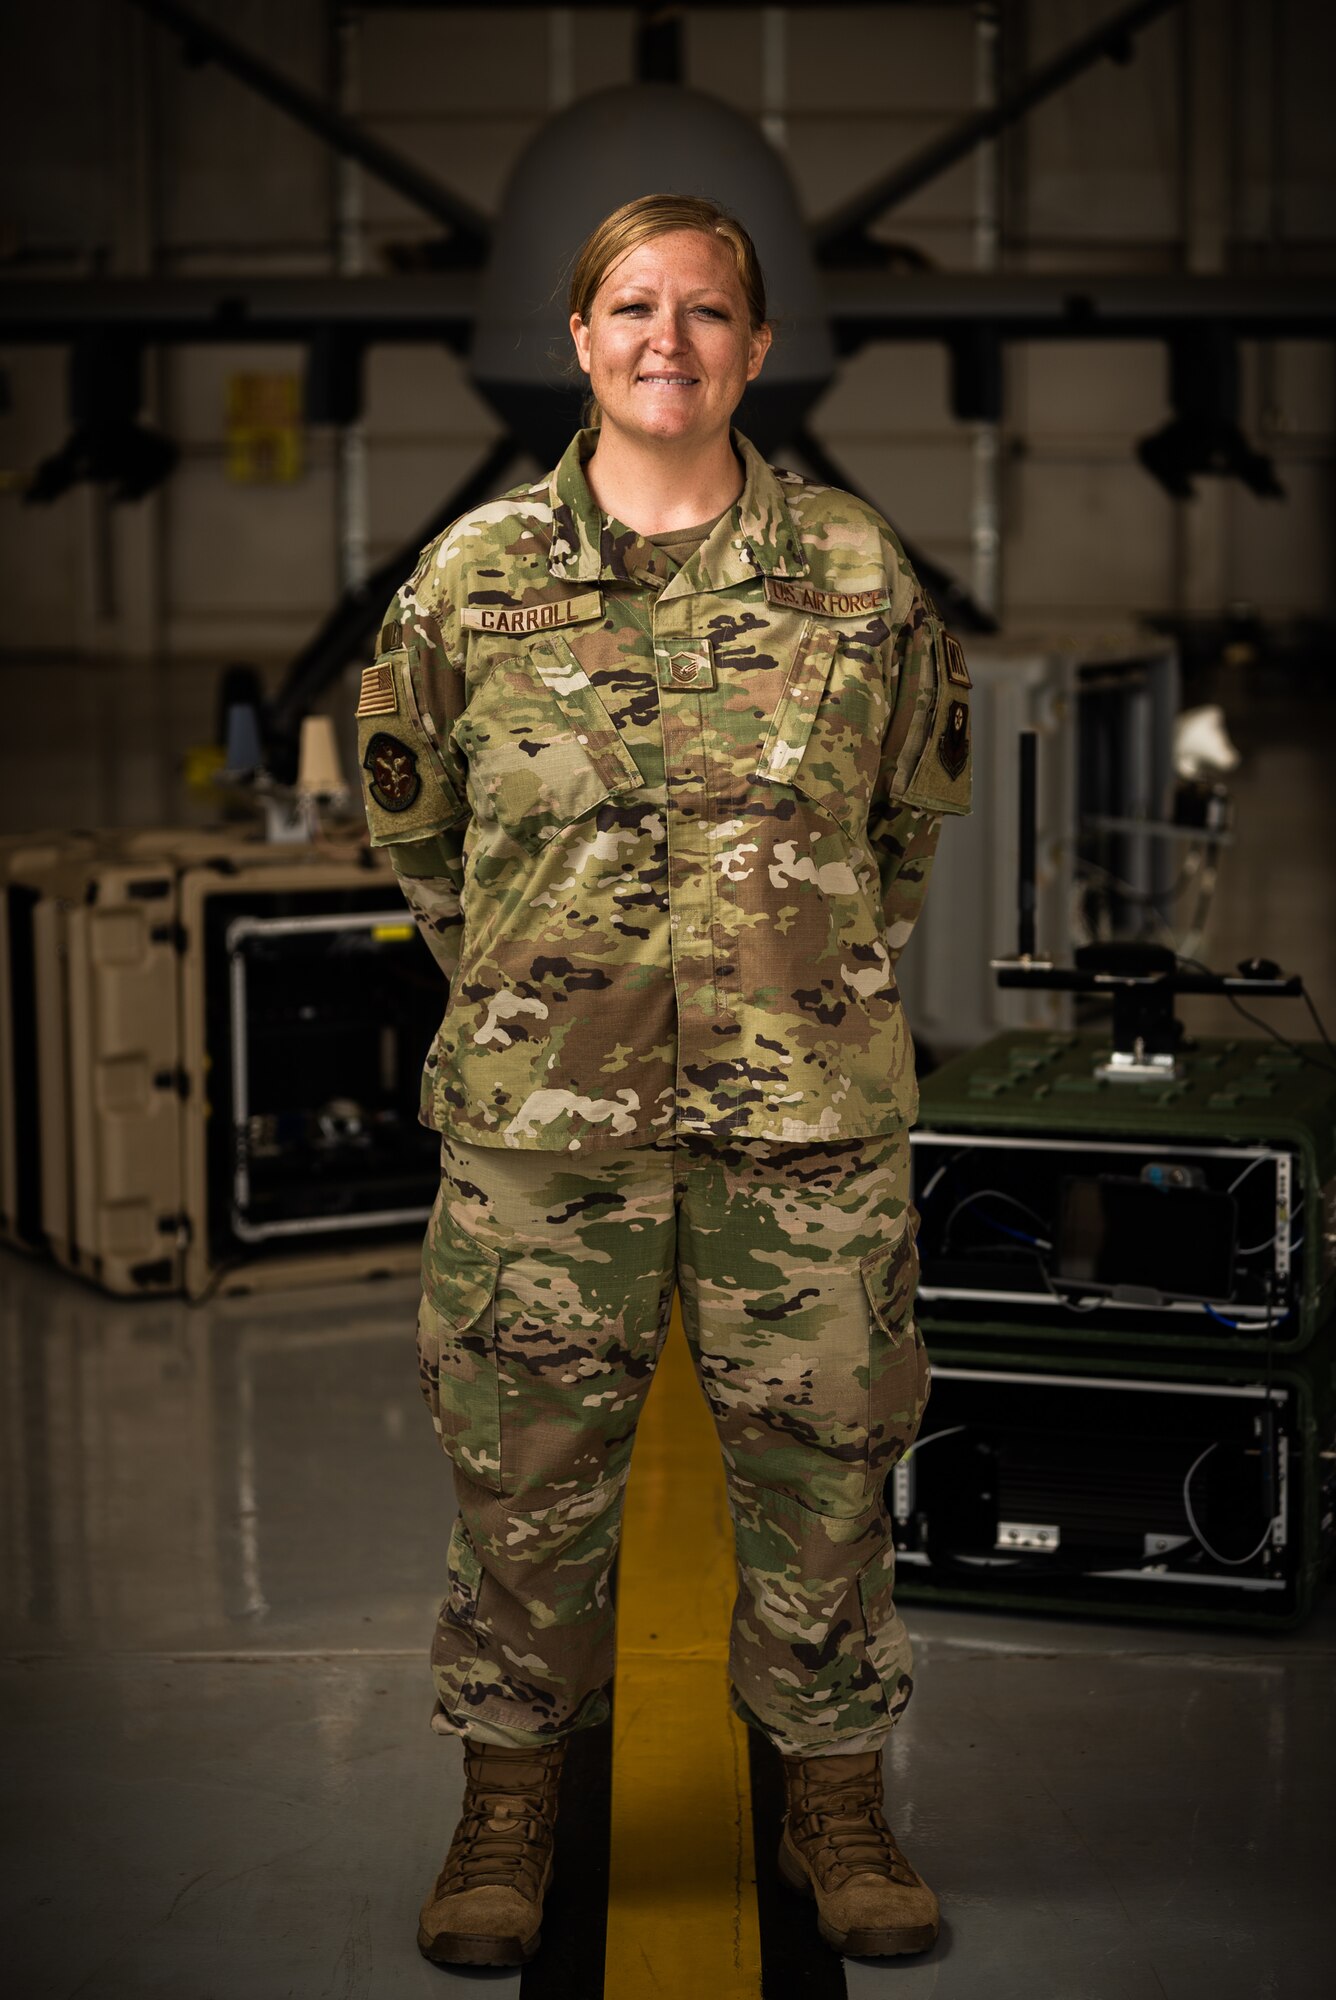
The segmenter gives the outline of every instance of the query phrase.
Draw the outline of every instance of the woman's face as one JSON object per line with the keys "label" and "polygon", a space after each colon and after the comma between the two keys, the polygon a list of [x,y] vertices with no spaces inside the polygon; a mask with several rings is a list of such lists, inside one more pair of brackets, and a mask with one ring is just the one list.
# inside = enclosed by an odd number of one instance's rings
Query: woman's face
{"label": "woman's face", "polygon": [[772,338],[768,326],[752,333],[734,255],[724,240],[685,228],[660,235],[636,247],[611,267],[595,295],[588,323],[575,314],[569,323],[578,358],[601,408],[603,425],[641,442],[706,444],[725,433],[747,383],[758,374]]}

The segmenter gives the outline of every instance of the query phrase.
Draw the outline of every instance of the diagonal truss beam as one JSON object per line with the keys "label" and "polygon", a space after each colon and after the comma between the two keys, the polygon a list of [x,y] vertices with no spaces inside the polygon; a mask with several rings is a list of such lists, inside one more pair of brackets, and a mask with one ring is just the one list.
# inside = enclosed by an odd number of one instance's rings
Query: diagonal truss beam
{"label": "diagonal truss beam", "polygon": [[473,205],[223,31],[173,0],[128,0],[181,39],[187,60],[214,60],[245,85],[449,229],[463,261],[481,265],[491,247],[491,220]]}
{"label": "diagonal truss beam", "polygon": [[276,762],[281,775],[295,774],[297,742],[301,721],[352,660],[366,652],[378,630],[392,595],[413,569],[423,548],[459,516],[495,495],[508,469],[526,453],[524,443],[509,432],[498,438],[482,458],[410,538],[361,583],[347,589],[291,664],[266,714],[271,762]]}
{"label": "diagonal truss beam", "polygon": [[995,104],[962,121],[844,203],[812,228],[812,244],[818,263],[828,266],[860,260],[869,225],[1104,57],[1124,62],[1132,56],[1132,36],[1177,4],[1180,0],[1137,0],[1033,72]]}

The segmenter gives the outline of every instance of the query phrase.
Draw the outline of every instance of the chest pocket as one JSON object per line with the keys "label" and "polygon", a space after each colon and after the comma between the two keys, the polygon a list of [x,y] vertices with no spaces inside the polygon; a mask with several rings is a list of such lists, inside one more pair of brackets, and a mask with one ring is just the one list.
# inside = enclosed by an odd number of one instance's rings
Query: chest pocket
{"label": "chest pocket", "polygon": [[500,658],[454,728],[453,739],[469,761],[469,799],[477,819],[496,819],[519,845],[539,853],[565,828],[585,818],[608,798],[629,794],[642,787],[642,776],[594,687],[560,634],[535,639]]}
{"label": "chest pocket", "polygon": [[754,776],[799,790],[854,838],[866,824],[888,709],[876,653],[863,646],[843,650],[844,633],[828,621],[809,618],[802,629],[791,670],[765,738]]}

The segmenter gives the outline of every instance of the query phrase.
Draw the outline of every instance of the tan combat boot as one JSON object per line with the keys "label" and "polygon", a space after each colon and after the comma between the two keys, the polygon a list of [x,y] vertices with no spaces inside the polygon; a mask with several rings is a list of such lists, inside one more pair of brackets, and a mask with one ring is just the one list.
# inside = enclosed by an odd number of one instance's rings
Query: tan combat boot
{"label": "tan combat boot", "polygon": [[443,1867],[421,1911],[418,1933],[419,1950],[432,1962],[483,1965],[519,1964],[530,1959],[539,1947],[543,1899],[551,1879],[554,1829],[564,1741],[533,1749],[502,1748],[465,1739],[466,1787],[461,1818]]}
{"label": "tan combat boot", "polygon": [[816,1899],[819,1933],[832,1948],[852,1956],[888,1956],[927,1950],[938,1936],[938,1900],[905,1860],[882,1814],[881,1752],[783,1758],[787,1811],[779,1854],[780,1872],[790,1886]]}

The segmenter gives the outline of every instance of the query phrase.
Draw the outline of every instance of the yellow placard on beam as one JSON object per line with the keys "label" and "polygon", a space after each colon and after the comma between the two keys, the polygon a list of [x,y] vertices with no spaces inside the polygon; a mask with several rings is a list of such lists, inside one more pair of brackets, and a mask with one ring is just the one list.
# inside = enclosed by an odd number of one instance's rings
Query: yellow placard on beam
{"label": "yellow placard on beam", "polygon": [[229,376],[227,392],[227,475],[237,483],[270,484],[292,483],[302,475],[304,463],[300,376],[291,373],[247,372]]}

